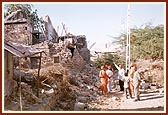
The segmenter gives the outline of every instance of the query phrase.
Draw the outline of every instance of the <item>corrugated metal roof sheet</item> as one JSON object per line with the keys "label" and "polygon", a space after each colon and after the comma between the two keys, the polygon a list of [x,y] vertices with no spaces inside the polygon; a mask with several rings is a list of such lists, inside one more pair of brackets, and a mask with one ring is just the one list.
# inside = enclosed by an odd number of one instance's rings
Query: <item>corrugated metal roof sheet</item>
{"label": "corrugated metal roof sheet", "polygon": [[41,52],[45,52],[44,51],[33,48],[30,46],[19,44],[10,42],[6,42],[4,45],[4,49],[8,51],[14,55],[20,57],[29,57],[33,55],[37,54]]}

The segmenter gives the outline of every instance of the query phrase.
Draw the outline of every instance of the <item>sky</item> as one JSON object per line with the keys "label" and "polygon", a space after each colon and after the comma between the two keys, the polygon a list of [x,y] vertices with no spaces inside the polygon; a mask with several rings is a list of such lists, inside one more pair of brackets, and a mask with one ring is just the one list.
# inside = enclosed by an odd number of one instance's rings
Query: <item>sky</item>
{"label": "sky", "polygon": [[[129,12],[130,16],[129,15],[129,20],[127,20],[128,6],[129,3],[112,3],[114,2],[106,3],[57,3],[59,2],[51,3],[42,3],[38,2],[40,3],[33,4],[33,9],[37,9],[37,12],[39,17],[43,17],[47,15],[50,17],[52,24],[60,36],[62,32],[62,22],[66,27],[68,32],[74,35],[85,35],[88,43],[88,48],[92,51],[114,51],[114,49],[118,46],[115,44],[111,44],[114,40],[115,42],[115,37],[117,37],[122,33],[127,31],[127,21],[129,21],[128,25],[129,25],[130,28],[134,27],[141,28],[143,24],[151,22],[153,26],[155,26],[166,23],[165,22],[165,3],[161,2],[153,3],[131,3]],[[89,47],[94,43],[96,44],[92,47]],[[108,47],[104,47],[107,46],[104,44],[108,44]]]}

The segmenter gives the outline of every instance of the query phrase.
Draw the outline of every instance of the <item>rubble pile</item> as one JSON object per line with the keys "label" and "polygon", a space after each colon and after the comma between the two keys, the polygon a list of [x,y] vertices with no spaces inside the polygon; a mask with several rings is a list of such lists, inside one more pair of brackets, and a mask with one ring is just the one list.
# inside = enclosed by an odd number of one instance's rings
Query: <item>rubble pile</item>
{"label": "rubble pile", "polygon": [[97,74],[98,73],[98,69],[94,67],[92,67],[88,64],[84,65],[84,67],[81,71],[74,73],[76,72],[68,71],[68,76],[67,81],[71,84],[71,88],[75,91],[76,97],[75,103],[74,103],[72,107],[74,108],[70,109],[71,110],[89,110],[89,106],[87,105],[92,101],[97,99],[95,98],[99,96],[99,91],[98,86],[99,88],[99,82]]}
{"label": "rubble pile", "polygon": [[155,84],[156,87],[163,87],[164,85],[164,61],[160,60],[161,61],[154,61],[150,62],[150,60],[141,60],[137,62],[137,65],[139,69],[138,70],[140,73],[142,78],[147,82],[151,84]]}
{"label": "rubble pile", "polygon": [[[119,96],[113,94],[112,97],[113,98],[109,97],[100,96],[99,83],[100,82],[98,76],[99,69],[97,68],[92,64],[85,64],[82,70],[76,69],[79,66],[72,68],[70,67],[72,66],[66,66],[66,67],[59,63],[52,66],[47,67],[40,70],[40,78],[39,97],[36,96],[37,90],[36,88],[32,88],[31,86],[26,83],[21,82],[22,96],[23,110],[32,111],[78,111],[99,110],[106,110],[107,106],[111,108],[118,108],[120,105],[121,101]],[[18,110],[20,109],[19,98],[19,86],[16,91],[11,97],[11,103],[6,103],[6,109],[11,110]],[[37,78],[37,70],[31,70],[30,73]],[[111,106],[110,103],[114,103]],[[106,99],[106,101],[102,100]]]}
{"label": "rubble pile", "polygon": [[[42,56],[42,67],[45,67],[53,65],[53,63],[66,63],[70,60],[71,55],[70,50],[69,51],[66,47],[65,49],[64,43],[60,41],[59,43],[55,43],[48,41],[44,41],[44,42],[37,44],[36,44],[31,47],[43,50],[45,52]],[[54,57],[58,57],[58,60],[55,62],[54,61]]]}
{"label": "rubble pile", "polygon": [[[39,44],[34,45],[31,47],[41,49],[46,53],[44,55],[43,53],[42,60],[42,66],[43,68],[49,66],[53,65],[53,63],[59,63],[66,67],[71,66],[71,68],[77,69],[78,67],[81,70],[86,62],[84,61],[83,57],[82,57],[77,49],[74,50],[74,55],[72,59],[71,57],[72,55],[69,49],[65,47],[65,45],[61,39],[59,43],[56,43],[45,41]],[[58,57],[56,58],[58,58],[56,62],[54,62],[54,58]],[[77,68],[74,68],[75,67]]]}
{"label": "rubble pile", "polygon": [[[21,85],[21,93],[23,110],[28,110],[26,111],[32,110],[36,111],[40,110],[44,111],[45,110],[59,111],[66,110],[87,110],[87,104],[97,96],[98,96],[98,79],[97,75],[98,71],[97,68],[93,67],[85,62],[76,49],[74,55],[74,56],[70,61],[65,64],[66,63],[55,63],[51,66],[46,67],[44,64],[40,70],[40,75],[38,79],[38,70],[36,69],[31,69],[26,71],[26,72],[22,70],[15,70],[15,80],[17,81],[18,85],[15,92],[11,96],[11,98],[8,98],[5,105],[5,109],[8,110],[20,110],[20,102],[19,104],[20,91],[19,89]],[[40,86],[39,84],[39,88],[37,91],[37,80],[39,80]],[[21,80],[22,82],[20,84],[19,77],[21,74]],[[39,90],[39,96],[36,95]],[[15,107],[11,106],[15,105]],[[7,103],[10,102],[12,103]]]}
{"label": "rubble pile", "polygon": [[[19,101],[20,95],[22,98],[22,102],[23,110],[36,110],[34,111],[41,110],[51,110],[55,105],[61,98],[75,98],[73,90],[70,90],[70,89],[67,82],[62,78],[65,76],[64,72],[65,72],[64,68],[59,64],[56,66],[49,66],[51,67],[41,69],[39,80],[40,86],[39,84],[39,88],[37,91],[37,84],[33,85],[27,84],[26,81],[22,81],[21,84],[18,79],[18,85],[13,93],[10,97],[6,98],[5,105],[5,109],[10,110],[20,110],[20,99]],[[28,72],[30,73],[21,73],[22,78],[25,78],[22,76],[26,75],[27,81],[31,81],[29,79],[34,77],[35,79],[36,84],[37,82],[37,70],[32,70]],[[15,74],[16,78],[18,78],[18,70]],[[20,94],[20,86],[21,87],[21,96]],[[36,95],[37,93],[38,90],[39,96]],[[71,96],[72,97],[67,97],[67,95]],[[65,93],[66,95],[66,96],[64,95]],[[12,106],[15,105],[15,107]]]}

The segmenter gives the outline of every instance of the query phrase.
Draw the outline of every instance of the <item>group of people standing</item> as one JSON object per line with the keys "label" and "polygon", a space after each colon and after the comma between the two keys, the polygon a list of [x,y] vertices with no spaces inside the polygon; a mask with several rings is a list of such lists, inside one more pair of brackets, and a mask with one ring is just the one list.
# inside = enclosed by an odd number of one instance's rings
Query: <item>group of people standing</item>
{"label": "group of people standing", "polygon": [[113,70],[111,66],[112,65],[107,65],[106,68],[103,64],[101,67],[100,73],[99,71],[100,82],[101,80],[100,89],[101,89],[103,94],[107,94],[110,90],[111,92],[111,80],[113,76]]}
{"label": "group of people standing", "polygon": [[[118,65],[114,63],[114,64],[118,71],[118,79],[119,81],[120,91],[124,91],[127,99],[128,99],[128,93],[131,99],[133,95],[134,97],[135,95],[135,100],[133,101],[140,101],[140,97],[139,88],[141,80],[140,75],[137,70],[137,67],[135,63],[131,64],[129,70],[125,71],[122,65]],[[100,88],[101,89],[103,94],[106,94],[112,90],[112,88],[111,83],[114,77],[114,70],[110,64],[105,66],[103,65],[102,64],[101,69],[99,73],[100,81],[101,81]]]}

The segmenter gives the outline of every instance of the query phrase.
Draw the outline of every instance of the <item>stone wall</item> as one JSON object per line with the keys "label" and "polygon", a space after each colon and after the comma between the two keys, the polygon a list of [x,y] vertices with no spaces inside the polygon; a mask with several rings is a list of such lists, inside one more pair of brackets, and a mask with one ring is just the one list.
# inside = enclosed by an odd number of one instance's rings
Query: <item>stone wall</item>
{"label": "stone wall", "polygon": [[[58,63],[63,64],[61,65],[65,66],[78,69],[81,70],[83,68],[84,64],[86,61],[84,59],[86,55],[86,58],[88,54],[85,54],[85,50],[83,53],[83,49],[87,49],[85,48],[81,48],[80,51],[77,49],[74,50],[74,56],[71,58],[72,55],[69,49],[65,47],[65,45],[62,40],[58,43],[49,42],[45,41],[45,42],[38,44],[37,44],[32,47],[36,48],[43,49],[44,52],[45,50],[45,54],[43,54],[42,59],[42,66],[43,68]],[[56,58],[60,58],[58,59],[56,60],[58,61],[53,61],[57,59]]]}
{"label": "stone wall", "polygon": [[4,36],[6,41],[7,39],[7,41],[9,40],[13,42],[21,44],[30,45],[32,44],[32,33],[31,35],[32,30],[31,26],[26,23],[20,23],[16,24],[9,24],[5,25],[4,29],[5,28]]}
{"label": "stone wall", "polygon": [[80,46],[81,45],[77,46],[76,47],[80,55],[82,56],[83,60],[87,62],[87,64],[90,60],[90,52],[87,47],[86,37],[84,36],[79,36],[77,40],[78,43],[82,43],[84,45]]}
{"label": "stone wall", "polygon": [[7,51],[5,49],[4,58],[4,73],[3,78],[4,76],[4,96],[10,96],[16,86],[16,81],[13,80],[13,72],[14,74],[13,65],[13,55]]}

